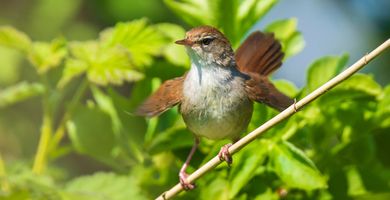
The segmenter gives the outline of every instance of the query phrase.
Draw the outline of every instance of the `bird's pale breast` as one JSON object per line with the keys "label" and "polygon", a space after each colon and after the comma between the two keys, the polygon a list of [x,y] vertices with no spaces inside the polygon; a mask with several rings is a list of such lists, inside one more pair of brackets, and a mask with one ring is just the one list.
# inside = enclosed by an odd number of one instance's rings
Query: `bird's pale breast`
{"label": "bird's pale breast", "polygon": [[224,68],[216,66],[197,66],[193,64],[188,74],[184,83],[183,92],[184,98],[180,107],[180,111],[187,126],[195,135],[205,137],[216,140],[223,139],[236,139],[247,127],[251,118],[253,106],[246,94],[244,88],[244,78],[241,73],[234,68]]}

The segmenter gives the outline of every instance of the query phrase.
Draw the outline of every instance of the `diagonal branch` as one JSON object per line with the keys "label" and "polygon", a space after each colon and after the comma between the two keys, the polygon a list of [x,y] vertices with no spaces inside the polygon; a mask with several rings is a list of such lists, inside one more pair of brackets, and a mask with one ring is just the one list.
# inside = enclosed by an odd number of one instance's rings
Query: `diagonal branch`
{"label": "diagonal branch", "polygon": [[[282,121],[287,118],[291,116],[298,111],[298,110],[322,95],[326,92],[342,82],[351,76],[366,65],[385,50],[390,47],[390,38],[371,52],[363,57],[351,66],[344,71],[315,90],[299,101],[295,103],[282,112],[277,115],[250,133],[235,143],[229,148],[229,152],[233,154],[237,152],[242,148],[254,140],[266,131]],[[193,182],[220,164],[221,162],[218,156],[216,156],[213,158],[204,165],[190,175],[189,175],[187,179],[189,182]],[[176,195],[183,190],[180,182],[173,187],[156,198],[158,200],[170,199]]]}

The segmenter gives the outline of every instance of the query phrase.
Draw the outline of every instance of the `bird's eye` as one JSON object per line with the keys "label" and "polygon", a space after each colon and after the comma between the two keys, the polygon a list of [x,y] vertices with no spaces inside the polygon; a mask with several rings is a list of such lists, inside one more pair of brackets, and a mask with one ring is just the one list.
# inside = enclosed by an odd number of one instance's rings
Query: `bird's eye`
{"label": "bird's eye", "polygon": [[213,38],[205,38],[201,40],[201,44],[204,45],[208,45],[215,39]]}

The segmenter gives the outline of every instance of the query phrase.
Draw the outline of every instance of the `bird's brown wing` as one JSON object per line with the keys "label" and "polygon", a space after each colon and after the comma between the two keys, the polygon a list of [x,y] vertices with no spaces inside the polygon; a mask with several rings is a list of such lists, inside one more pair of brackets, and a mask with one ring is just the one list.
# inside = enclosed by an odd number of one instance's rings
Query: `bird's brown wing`
{"label": "bird's brown wing", "polygon": [[168,80],[163,83],[153,95],[152,95],[137,108],[135,114],[142,116],[152,117],[160,114],[172,107],[180,103],[182,99],[183,86],[185,75],[183,76]]}
{"label": "bird's brown wing", "polygon": [[241,45],[237,50],[235,55],[236,61],[238,68],[241,72],[248,73],[254,73],[266,76],[268,75],[277,69],[282,65],[282,60],[284,55],[281,49],[281,45],[274,37],[273,33],[263,33],[259,31],[256,31],[249,36]]}
{"label": "bird's brown wing", "polygon": [[252,101],[263,103],[280,111],[282,111],[294,103],[294,100],[285,95],[278,90],[276,88],[269,80],[266,76],[262,76],[258,74],[252,73],[246,73],[249,77],[245,83],[245,89],[248,96]]}

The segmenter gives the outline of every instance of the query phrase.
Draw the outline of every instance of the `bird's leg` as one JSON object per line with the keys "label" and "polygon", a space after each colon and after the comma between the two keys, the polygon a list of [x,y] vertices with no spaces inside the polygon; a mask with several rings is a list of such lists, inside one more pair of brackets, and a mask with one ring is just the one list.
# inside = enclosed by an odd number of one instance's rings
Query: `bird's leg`
{"label": "bird's leg", "polygon": [[199,138],[195,136],[195,140],[191,150],[185,162],[181,168],[180,173],[179,171],[179,176],[180,182],[184,189],[187,190],[191,190],[195,188],[195,185],[187,181],[188,173],[187,175],[186,170],[197,148],[199,144]]}
{"label": "bird's leg", "polygon": [[[229,149],[230,146],[232,146],[232,143],[228,143],[230,144],[225,144],[227,145],[222,146],[220,152],[218,154],[219,159],[222,161],[226,161],[229,166],[232,164],[233,160],[231,155],[228,149]],[[234,143],[240,139],[238,138],[236,139],[234,139],[233,142]]]}

